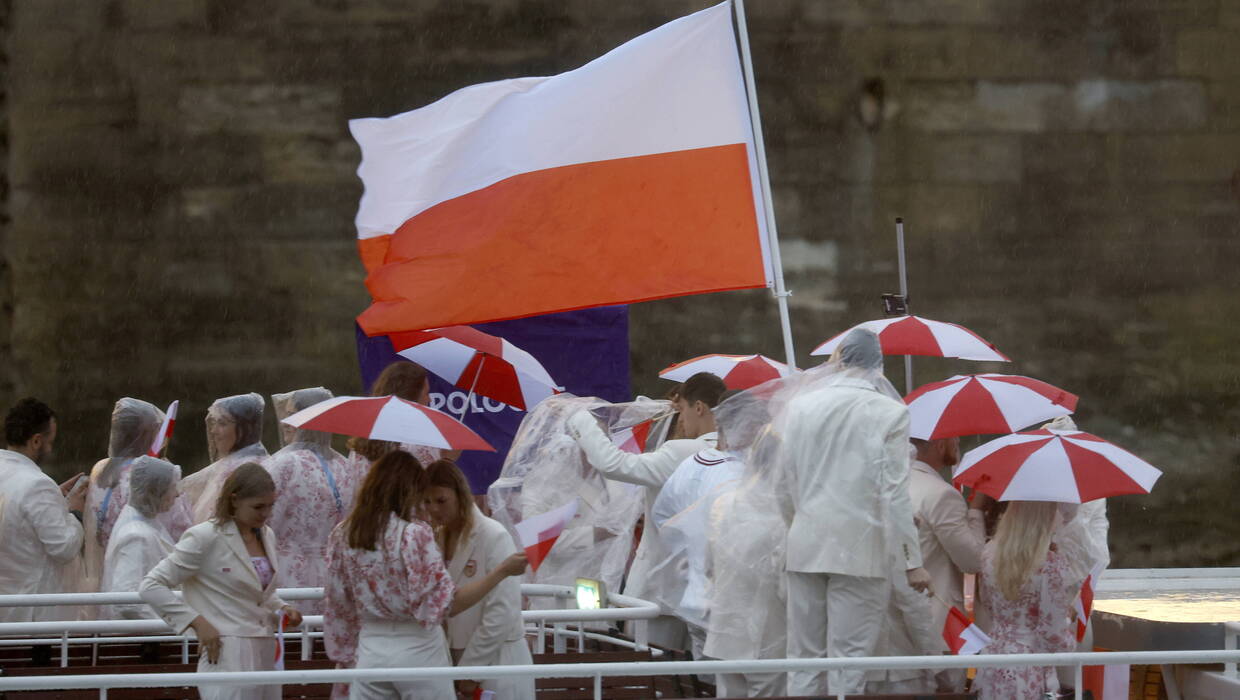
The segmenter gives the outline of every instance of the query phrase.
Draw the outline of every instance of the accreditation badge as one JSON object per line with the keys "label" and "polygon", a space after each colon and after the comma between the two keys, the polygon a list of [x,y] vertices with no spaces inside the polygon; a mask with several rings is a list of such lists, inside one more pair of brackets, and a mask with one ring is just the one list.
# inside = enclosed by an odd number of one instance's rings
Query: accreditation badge
{"label": "accreditation badge", "polygon": [[477,570],[477,562],[473,559],[469,559],[466,564],[463,571],[463,575],[468,578],[474,576]]}

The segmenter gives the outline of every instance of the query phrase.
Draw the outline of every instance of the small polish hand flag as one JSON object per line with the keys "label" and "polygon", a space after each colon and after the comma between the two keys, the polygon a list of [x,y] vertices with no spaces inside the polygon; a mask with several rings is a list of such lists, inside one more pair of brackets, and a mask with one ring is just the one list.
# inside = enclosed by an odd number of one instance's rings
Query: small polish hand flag
{"label": "small polish hand flag", "polygon": [[285,670],[285,642],[284,635],[287,622],[287,614],[281,614],[279,620],[278,626],[277,643],[274,662],[274,670],[282,671]]}
{"label": "small polish hand flag", "polygon": [[616,431],[610,434],[612,442],[622,451],[634,454],[644,454],[653,424],[653,419]]}
{"label": "small polish hand flag", "polygon": [[954,606],[950,608],[944,627],[943,637],[953,654],[961,655],[976,654],[992,642],[991,638],[967,618],[965,614]]}
{"label": "small polish hand flag", "polygon": [[472,696],[472,700],[497,700],[494,691],[484,690],[480,687],[476,687]]}
{"label": "small polish hand flag", "polygon": [[570,503],[545,513],[527,518],[514,526],[521,546],[527,554],[531,570],[536,571],[551,549],[561,533],[577,512],[579,499],[574,499]]}
{"label": "small polish hand flag", "polygon": [[1084,581],[1079,597],[1074,602],[1074,607],[1076,614],[1076,639],[1079,643],[1084,639],[1088,626],[1088,622],[1091,615],[1094,599],[1094,589],[1105,568],[1105,564],[1099,564]]}
{"label": "small polish hand flag", "polygon": [[148,453],[149,456],[158,457],[170,440],[174,429],[177,414],[179,406],[179,400],[174,400],[169,406],[166,412],[166,417],[157,434]]}

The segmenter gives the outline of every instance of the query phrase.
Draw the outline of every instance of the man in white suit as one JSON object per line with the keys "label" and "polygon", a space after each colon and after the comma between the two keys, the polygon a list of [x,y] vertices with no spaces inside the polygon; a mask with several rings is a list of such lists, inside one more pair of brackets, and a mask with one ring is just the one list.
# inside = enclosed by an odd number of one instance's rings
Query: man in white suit
{"label": "man in white suit", "polygon": [[[913,461],[909,490],[918,528],[924,566],[930,575],[937,598],[931,604],[933,611],[930,628],[939,633],[943,628],[948,611],[946,603],[964,611],[963,575],[980,571],[982,550],[985,544],[984,509],[994,501],[984,494],[976,493],[970,506],[962,496],[941,474],[957,464],[960,458],[958,437],[929,441],[913,439],[917,458]],[[963,692],[965,669],[950,669],[937,673],[938,689],[943,692]],[[936,651],[947,652],[947,647],[939,635]]]}
{"label": "man in white suit", "polygon": [[589,463],[607,479],[645,486],[645,527],[622,593],[661,604],[664,615],[649,622],[649,641],[663,647],[685,649],[689,647],[688,631],[684,622],[669,614],[680,599],[666,600],[669,594],[683,588],[664,578],[679,573],[666,567],[662,576],[652,576],[652,568],[668,558],[653,522],[652,507],[664,484],[682,462],[701,450],[715,447],[718,438],[712,410],[719,402],[726,389],[721,378],[709,373],[698,373],[686,380],[674,402],[679,412],[678,424],[682,439],[666,440],[654,453],[632,454],[620,450],[604,432],[593,415],[584,410],[569,418],[568,429],[584,452]]}
{"label": "man in white suit", "polygon": [[[794,511],[787,542],[788,602],[788,658],[858,657],[874,655],[888,601],[892,556],[902,563],[910,587],[920,591],[930,590],[930,575],[924,570],[908,492],[908,411],[902,402],[881,392],[880,387],[891,388],[882,377],[882,353],[876,334],[859,328],[846,335],[831,362],[838,370],[826,380],[788,403],[784,435],[784,461],[789,472]],[[797,696],[863,692],[865,671],[833,671],[829,688],[825,673],[790,672],[787,694]]]}
{"label": "man in white suit", "polygon": [[[49,407],[34,398],[26,398],[12,408],[5,420],[6,449],[0,451],[0,594],[28,594],[59,593],[64,590],[64,568],[79,556],[83,541],[83,530],[80,519],[86,493],[84,475],[80,474],[58,486],[38,465],[52,453],[57,431],[55,414]],[[0,622],[24,622],[56,619],[60,616],[56,607],[30,608],[0,607]]]}

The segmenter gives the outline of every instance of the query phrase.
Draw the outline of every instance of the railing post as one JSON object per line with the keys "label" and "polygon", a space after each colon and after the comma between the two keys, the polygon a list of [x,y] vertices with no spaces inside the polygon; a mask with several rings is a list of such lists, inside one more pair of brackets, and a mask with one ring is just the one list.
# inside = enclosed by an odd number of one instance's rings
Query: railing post
{"label": "railing post", "polygon": [[645,651],[649,649],[647,620],[643,619],[633,620],[634,624],[634,642],[636,651]]}
{"label": "railing post", "polygon": [[108,689],[105,687],[101,687],[99,691],[99,700],[107,700]]}
{"label": "railing post", "polygon": [[189,637],[185,635],[182,640],[181,660],[182,664],[189,664]]}
{"label": "railing post", "polygon": [[565,623],[561,622],[556,622],[553,627],[554,631],[553,642],[553,649],[555,653],[560,654],[566,653],[566,634]]}
{"label": "railing post", "polygon": [[542,654],[545,653],[546,647],[545,637],[546,635],[546,619],[538,620],[538,634],[536,644],[536,653]]}
{"label": "railing post", "polygon": [[1075,700],[1083,700],[1083,664],[1079,662],[1075,664],[1074,675],[1074,696]]}
{"label": "railing post", "polygon": [[68,667],[68,633],[66,630],[61,637],[61,667]]}
{"label": "railing post", "polygon": [[578,653],[584,653],[585,638],[584,621],[577,621],[577,633]]}
{"label": "railing post", "polygon": [[602,678],[601,674],[595,674],[593,679],[594,693],[594,700],[603,700],[602,689]]}
{"label": "railing post", "polygon": [[[1224,624],[1224,644],[1226,650],[1232,651],[1237,649],[1237,640],[1240,639],[1240,624],[1232,623],[1229,622]],[[1229,662],[1224,665],[1224,670],[1223,675],[1227,678],[1237,678],[1237,664],[1234,662]]]}
{"label": "railing post", "polygon": [[313,641],[309,633],[309,625],[303,623],[302,627],[301,658],[303,661],[307,661],[312,658],[313,646]]}

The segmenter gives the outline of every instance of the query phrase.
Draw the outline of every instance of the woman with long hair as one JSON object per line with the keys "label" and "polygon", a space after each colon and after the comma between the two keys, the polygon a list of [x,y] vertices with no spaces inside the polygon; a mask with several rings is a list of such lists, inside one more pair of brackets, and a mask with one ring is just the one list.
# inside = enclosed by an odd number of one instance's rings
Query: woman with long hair
{"label": "woman with long hair", "polygon": [[262,443],[264,400],[258,393],[250,393],[217,399],[208,409],[206,420],[210,464],[182,480],[180,488],[192,507],[193,523],[198,524],[212,518],[222,485],[235,469],[248,462],[260,463],[270,455]]}
{"label": "woman with long hair", "polygon": [[[466,477],[451,460],[438,460],[427,467],[427,508],[451,578],[459,588],[483,579],[486,572],[498,566],[517,550],[511,534],[499,523],[483,514],[476,505]],[[509,577],[487,594],[479,604],[450,619],[448,623],[449,648],[453,661],[459,666],[526,665],[533,663],[522,622],[520,581]],[[530,678],[461,681],[461,690],[470,694],[478,686],[508,700],[534,700],[534,681]]]}
{"label": "woman with long hair", "polygon": [[[990,621],[989,633],[993,640],[983,653],[1052,653],[1074,651],[1075,641],[1069,632],[1071,605],[1083,582],[1083,577],[1072,574],[1073,568],[1053,540],[1063,521],[1059,504],[1046,502],[1011,501],[1000,520],[995,536],[984,548],[977,599]],[[1018,667],[979,669],[976,682],[982,700],[1009,700],[1040,699],[1048,692],[1058,692],[1059,684],[1054,667]]]}
{"label": "woman with long hair", "polygon": [[[476,604],[507,577],[523,574],[527,562],[524,554],[512,554],[479,581],[457,588],[451,579],[422,510],[428,485],[425,471],[413,456],[399,449],[380,458],[370,470],[358,494],[357,503],[347,519],[333,530],[328,546],[328,581],[325,591],[324,637],[329,657],[341,665],[363,668],[450,666],[442,625],[447,618]],[[405,700],[454,700],[452,683],[446,679],[411,682],[358,682],[351,685],[348,696],[354,700],[400,697]]]}
{"label": "woman with long hair", "polygon": [[[263,466],[250,461],[237,467],[222,483],[211,519],[187,530],[171,554],[152,569],[143,580],[139,590],[141,596],[179,635],[192,626],[200,644],[199,673],[274,670],[276,647],[275,633],[282,617],[287,619],[287,627],[300,627],[302,614],[277,596],[277,549],[273,532],[266,524],[276,499],[275,484]],[[202,700],[279,700],[282,691],[279,685],[251,686],[215,686],[207,684],[198,686]],[[178,598],[172,589],[181,586],[184,599]]]}

